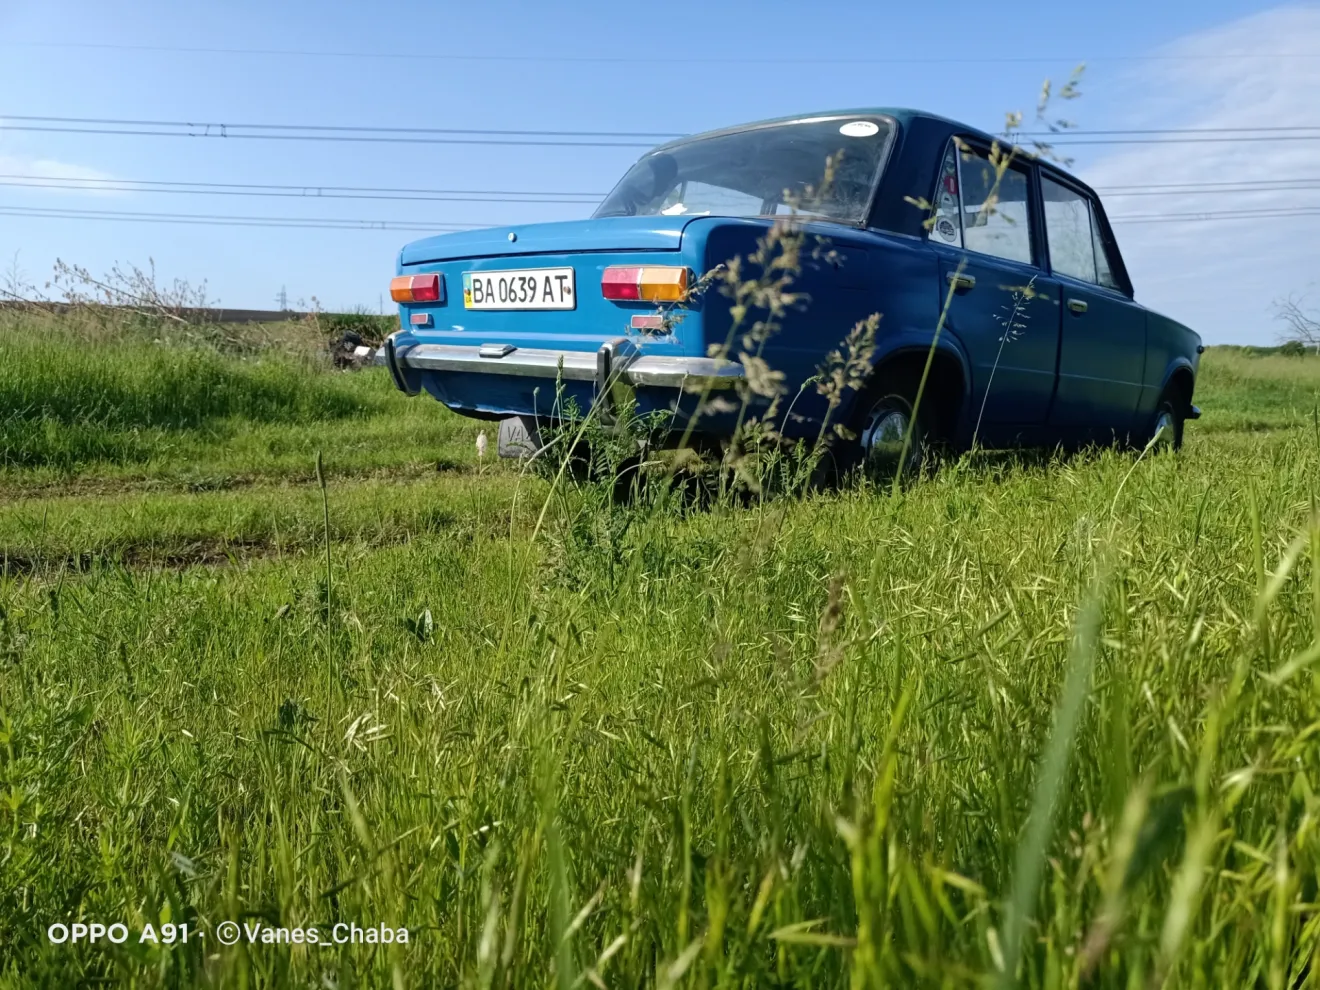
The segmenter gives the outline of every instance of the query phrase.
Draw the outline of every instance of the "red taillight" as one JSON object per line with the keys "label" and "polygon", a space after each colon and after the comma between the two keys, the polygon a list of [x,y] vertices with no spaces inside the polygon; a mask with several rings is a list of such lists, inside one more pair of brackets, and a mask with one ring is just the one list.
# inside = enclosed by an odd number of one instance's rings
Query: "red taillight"
{"label": "red taillight", "polygon": [[605,299],[620,301],[636,301],[679,302],[687,296],[689,273],[687,268],[671,266],[610,266],[604,270],[602,278],[602,294]]}
{"label": "red taillight", "polygon": [[441,276],[436,273],[429,274],[394,277],[390,287],[392,300],[402,303],[417,302],[436,302],[441,300]]}
{"label": "red taillight", "polygon": [[642,269],[630,267],[610,267],[605,269],[602,280],[602,294],[605,299],[616,300],[636,300],[641,299],[639,281]]}
{"label": "red taillight", "polygon": [[438,301],[440,297],[440,277],[437,273],[432,275],[414,276],[412,282],[412,292],[413,300],[419,302]]}

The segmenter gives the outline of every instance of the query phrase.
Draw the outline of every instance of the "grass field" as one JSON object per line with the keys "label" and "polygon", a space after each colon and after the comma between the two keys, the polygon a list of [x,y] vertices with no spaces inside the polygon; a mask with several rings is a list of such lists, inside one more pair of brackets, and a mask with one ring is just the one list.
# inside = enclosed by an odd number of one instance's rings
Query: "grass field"
{"label": "grass field", "polygon": [[[1307,540],[1320,459],[1320,360],[1208,351],[1196,399],[1205,411],[1179,456],[1094,452],[1043,463],[979,454],[891,496],[866,489],[687,510],[644,503],[609,507],[592,489],[560,491],[474,453],[478,424],[395,393],[381,369],[339,375],[296,353],[243,358],[127,337],[94,341],[16,320],[0,331],[0,985],[29,986],[760,986],[1287,987],[1320,985],[1320,680],[1310,666],[1320,655],[1320,546]],[[408,944],[220,945],[217,928],[226,920],[331,933],[335,923],[408,929]],[[124,923],[123,944],[49,944],[48,925]],[[165,923],[190,925],[188,944],[140,941]],[[325,462],[325,501],[313,464]]]}

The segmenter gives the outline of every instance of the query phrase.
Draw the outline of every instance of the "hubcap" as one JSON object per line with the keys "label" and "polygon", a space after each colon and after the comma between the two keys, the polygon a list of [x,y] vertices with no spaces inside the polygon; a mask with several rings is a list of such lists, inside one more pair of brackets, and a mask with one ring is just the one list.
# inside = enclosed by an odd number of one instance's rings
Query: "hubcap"
{"label": "hubcap", "polygon": [[1168,409],[1163,409],[1158,412],[1153,435],[1153,441],[1156,448],[1172,447],[1175,439],[1176,422],[1172,414]]}
{"label": "hubcap", "polygon": [[[906,412],[888,405],[881,405],[871,412],[861,438],[866,461],[870,465],[896,464],[902,452],[902,447],[909,428],[910,419]],[[913,449],[909,451],[909,459],[915,459],[920,438],[913,436]]]}

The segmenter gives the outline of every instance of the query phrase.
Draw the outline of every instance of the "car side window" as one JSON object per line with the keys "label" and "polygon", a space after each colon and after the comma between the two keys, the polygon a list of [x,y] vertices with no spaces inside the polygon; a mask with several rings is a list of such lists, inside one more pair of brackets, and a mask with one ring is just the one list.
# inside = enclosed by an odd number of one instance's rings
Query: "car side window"
{"label": "car side window", "polygon": [[1108,250],[1103,241],[1100,230],[1099,218],[1092,205],[1092,227],[1097,269],[1097,276],[1099,284],[1114,289],[1120,289],[1119,283],[1113,272],[1113,268],[1109,258]]}
{"label": "car side window", "polygon": [[1027,171],[1011,164],[1000,173],[987,154],[979,150],[965,147],[959,156],[959,179],[964,246],[969,250],[1003,259],[1030,264],[1034,260],[1029,205],[1029,180]]}
{"label": "car side window", "polygon": [[959,204],[958,165],[955,145],[951,141],[942,162],[932,207],[932,215],[929,221],[928,238],[935,242],[958,247],[963,245],[962,229]]}
{"label": "car side window", "polygon": [[1079,193],[1044,176],[1042,183],[1044,213],[1051,268],[1057,273],[1093,283],[1098,283],[1095,247],[1091,210],[1087,199]]}
{"label": "car side window", "polygon": [[1095,284],[1118,288],[1100,231],[1098,219],[1092,199],[1047,177],[1042,177],[1043,204],[1051,267],[1055,272]]}

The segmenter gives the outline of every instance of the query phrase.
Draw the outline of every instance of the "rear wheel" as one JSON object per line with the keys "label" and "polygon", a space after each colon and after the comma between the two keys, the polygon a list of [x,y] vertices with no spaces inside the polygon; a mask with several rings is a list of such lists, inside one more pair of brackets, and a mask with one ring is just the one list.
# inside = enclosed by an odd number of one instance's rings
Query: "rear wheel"
{"label": "rear wheel", "polygon": [[929,387],[914,417],[914,404],[917,382],[911,376],[883,369],[870,386],[857,397],[853,415],[847,423],[849,438],[832,436],[821,453],[817,471],[818,484],[838,483],[855,471],[877,483],[892,482],[902,465],[902,474],[913,474],[931,460],[936,439],[935,399]]}
{"label": "rear wheel", "polygon": [[919,470],[927,456],[927,424],[920,412],[914,417],[912,404],[906,396],[892,391],[875,400],[861,419],[857,442],[859,446],[857,453],[860,466],[867,477],[877,481],[891,480],[900,469],[906,474]]}

